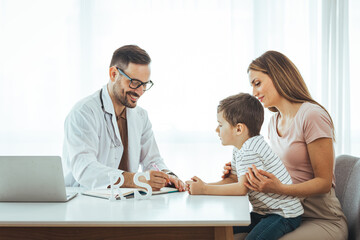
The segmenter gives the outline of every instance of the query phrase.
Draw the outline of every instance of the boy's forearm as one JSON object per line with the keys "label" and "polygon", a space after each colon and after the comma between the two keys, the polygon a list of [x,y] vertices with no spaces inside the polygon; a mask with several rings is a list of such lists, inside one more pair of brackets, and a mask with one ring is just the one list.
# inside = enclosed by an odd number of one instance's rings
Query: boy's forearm
{"label": "boy's forearm", "polygon": [[238,183],[233,183],[221,185],[206,185],[204,190],[204,194],[209,195],[219,195],[238,196],[242,196],[247,194],[248,190],[243,184],[244,183],[236,182]]}
{"label": "boy's forearm", "polygon": [[207,184],[210,185],[220,185],[234,183],[238,182],[237,175],[235,174],[231,174],[230,176],[217,182],[209,183]]}

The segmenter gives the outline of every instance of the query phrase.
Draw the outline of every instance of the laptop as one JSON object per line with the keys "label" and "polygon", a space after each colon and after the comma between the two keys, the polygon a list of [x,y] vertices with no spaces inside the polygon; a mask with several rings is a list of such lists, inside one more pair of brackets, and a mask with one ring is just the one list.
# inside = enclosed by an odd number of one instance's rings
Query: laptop
{"label": "laptop", "polygon": [[15,202],[65,202],[75,197],[78,193],[71,193],[67,194],[64,181],[61,159],[59,156],[0,156],[0,201]]}

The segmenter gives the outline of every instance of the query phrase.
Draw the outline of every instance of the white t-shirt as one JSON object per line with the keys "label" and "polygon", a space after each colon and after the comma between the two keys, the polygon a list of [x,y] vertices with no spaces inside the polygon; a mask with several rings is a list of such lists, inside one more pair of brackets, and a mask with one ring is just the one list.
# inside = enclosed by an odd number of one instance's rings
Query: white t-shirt
{"label": "white t-shirt", "polygon": [[[285,167],[280,159],[271,149],[262,136],[259,135],[248,139],[243,145],[241,149],[234,148],[233,153],[232,165],[233,173],[239,177],[243,175],[248,171],[248,167],[252,167],[252,163],[258,168],[273,174],[284,184],[292,184],[291,178]],[[262,193],[249,190],[248,195],[249,195],[249,199],[253,207],[253,211],[259,214],[265,215],[272,214],[277,214],[287,218],[293,218],[302,215],[304,211],[299,199],[296,197],[271,193]]]}

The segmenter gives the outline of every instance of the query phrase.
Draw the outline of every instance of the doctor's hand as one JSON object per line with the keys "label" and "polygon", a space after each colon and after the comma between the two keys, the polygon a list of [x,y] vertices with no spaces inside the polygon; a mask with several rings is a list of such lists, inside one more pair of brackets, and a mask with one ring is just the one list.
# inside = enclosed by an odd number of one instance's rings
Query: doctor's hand
{"label": "doctor's hand", "polygon": [[186,183],[188,186],[188,188],[189,194],[194,195],[198,195],[205,194],[206,187],[206,183],[201,180],[201,179],[196,176],[194,176],[194,177],[190,179],[193,181],[186,181]]}
{"label": "doctor's hand", "polygon": [[177,177],[172,175],[168,175],[169,179],[169,181],[168,181],[166,186],[169,187],[174,187],[180,191],[180,192],[188,190],[187,189],[187,188],[183,181],[182,181],[178,178]]}
{"label": "doctor's hand", "polygon": [[231,170],[232,170],[231,166],[231,162],[229,162],[225,164],[223,173],[222,178],[224,179],[230,176],[231,174]]}
{"label": "doctor's hand", "polygon": [[[150,170],[150,180],[145,180],[145,178],[144,177],[145,182],[151,186],[153,191],[158,191],[162,188],[166,186],[166,185],[169,180],[169,176],[165,173],[161,171],[158,171]],[[138,179],[141,181],[143,180]]]}

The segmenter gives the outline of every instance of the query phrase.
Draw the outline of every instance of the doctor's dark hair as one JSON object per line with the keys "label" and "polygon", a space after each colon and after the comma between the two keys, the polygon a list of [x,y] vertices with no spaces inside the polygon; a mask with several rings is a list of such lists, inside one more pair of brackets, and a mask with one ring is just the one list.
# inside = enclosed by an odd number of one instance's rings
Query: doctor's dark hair
{"label": "doctor's dark hair", "polygon": [[151,59],[147,52],[136,45],[126,45],[119,48],[114,52],[111,60],[110,67],[115,66],[116,66],[123,70],[126,70],[129,64],[130,63],[147,65],[151,63]]}
{"label": "doctor's dark hair", "polygon": [[245,93],[241,93],[228,97],[220,101],[217,110],[218,113],[223,112],[223,117],[231,126],[235,127],[238,123],[242,123],[246,125],[249,131],[249,137],[251,137],[259,135],[264,119],[264,109],[259,100],[255,97],[249,94]]}

